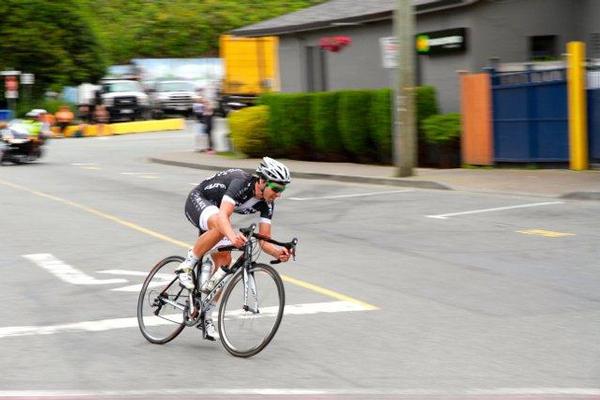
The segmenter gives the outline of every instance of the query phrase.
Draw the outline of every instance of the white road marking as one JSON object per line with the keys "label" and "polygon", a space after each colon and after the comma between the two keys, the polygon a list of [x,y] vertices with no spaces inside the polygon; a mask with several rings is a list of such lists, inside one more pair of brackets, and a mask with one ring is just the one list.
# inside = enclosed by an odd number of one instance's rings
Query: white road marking
{"label": "white road marking", "polygon": [[403,189],[405,190],[387,191],[373,192],[353,194],[339,195],[326,196],[314,197],[289,197],[288,200],[301,201],[313,200],[330,199],[350,198],[355,197],[359,197],[390,194],[412,192],[416,191],[412,189]]}
{"label": "white road marking", "polygon": [[454,216],[472,214],[490,212],[514,209],[532,207],[551,205],[564,204],[564,202],[558,201],[553,202],[546,202],[525,204],[512,206],[501,207],[485,209],[467,211],[454,213],[450,213],[437,215],[427,215],[426,217],[430,218],[443,219]]}
{"label": "white road marking", "polygon": [[[99,273],[115,275],[121,275],[138,276],[143,277],[142,282],[149,272],[144,272],[128,270],[121,270],[113,269],[115,270],[110,270],[96,271]],[[173,274],[156,274],[155,277],[160,279],[160,281],[158,280],[149,285],[149,287],[154,287],[161,286],[173,279],[176,276]],[[144,283],[137,284],[111,289],[111,291],[130,292],[134,292],[139,293]]]}
{"label": "white road marking", "polygon": [[79,163],[75,162],[77,163],[71,163],[71,165],[76,166],[94,166],[98,164],[96,163]]}
{"label": "white road marking", "polygon": [[[66,332],[97,332],[117,329],[138,327],[137,317],[131,317],[129,318],[120,318],[78,322],[74,323],[43,326],[24,326],[4,327],[0,328],[0,338],[23,336],[44,335],[49,335]],[[306,304],[286,305],[284,310],[285,315],[302,315],[322,313],[330,313],[360,311],[369,311],[356,303],[341,301],[335,302],[311,303]],[[156,317],[150,320],[146,325],[162,325],[173,323],[160,318]],[[271,315],[276,311],[271,307],[266,307],[262,309],[261,316],[266,316]],[[164,317],[178,318],[181,319],[182,314],[178,314],[168,315]],[[233,313],[228,318],[234,318],[239,317],[237,314]]]}
{"label": "white road marking", "polygon": [[128,282],[124,279],[111,279],[99,280],[82,272],[58,259],[51,254],[45,253],[40,254],[35,254],[23,255],[23,256],[54,275],[63,281],[71,284],[80,285],[102,285]]}
{"label": "white road marking", "polygon": [[488,389],[470,388],[450,390],[444,389],[421,388],[395,389],[344,388],[332,389],[313,388],[309,389],[280,388],[205,388],[189,387],[191,388],[163,389],[129,390],[10,390],[0,391],[0,398],[53,398],[86,397],[90,398],[103,397],[115,397],[190,396],[292,396],[329,396],[362,396],[366,398],[372,398],[378,396],[400,396],[412,398],[440,397],[449,396],[453,397],[472,396],[501,396],[505,398],[529,396],[600,396],[600,388],[543,387],[539,388],[498,388]]}

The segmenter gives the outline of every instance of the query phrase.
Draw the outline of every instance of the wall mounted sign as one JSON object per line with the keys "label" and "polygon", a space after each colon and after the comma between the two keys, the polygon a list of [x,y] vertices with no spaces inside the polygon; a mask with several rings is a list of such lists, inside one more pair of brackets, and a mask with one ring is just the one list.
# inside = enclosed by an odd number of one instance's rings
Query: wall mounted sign
{"label": "wall mounted sign", "polygon": [[418,54],[427,55],[446,54],[466,51],[467,47],[467,28],[456,28],[452,29],[438,31],[421,33],[416,36],[416,48]]}

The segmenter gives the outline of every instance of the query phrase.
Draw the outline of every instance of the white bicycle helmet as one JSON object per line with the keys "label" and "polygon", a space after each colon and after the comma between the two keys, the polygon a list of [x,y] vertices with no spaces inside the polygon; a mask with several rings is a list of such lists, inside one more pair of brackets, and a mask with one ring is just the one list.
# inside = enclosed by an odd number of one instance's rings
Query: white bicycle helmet
{"label": "white bicycle helmet", "polygon": [[285,165],[280,162],[269,157],[263,157],[261,162],[256,171],[257,174],[267,180],[278,183],[284,184],[288,184],[291,180],[290,171]]}

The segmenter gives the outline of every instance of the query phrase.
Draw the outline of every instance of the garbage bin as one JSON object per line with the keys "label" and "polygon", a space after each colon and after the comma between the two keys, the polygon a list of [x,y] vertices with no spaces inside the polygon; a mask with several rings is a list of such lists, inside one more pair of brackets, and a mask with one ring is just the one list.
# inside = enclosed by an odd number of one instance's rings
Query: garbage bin
{"label": "garbage bin", "polygon": [[12,119],[12,110],[6,109],[0,109],[0,121],[8,121]]}

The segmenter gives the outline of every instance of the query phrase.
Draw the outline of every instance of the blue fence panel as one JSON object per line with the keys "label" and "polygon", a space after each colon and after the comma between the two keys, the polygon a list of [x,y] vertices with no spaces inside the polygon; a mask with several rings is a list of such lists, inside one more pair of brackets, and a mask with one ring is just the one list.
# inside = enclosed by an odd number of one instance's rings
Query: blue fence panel
{"label": "blue fence panel", "polygon": [[528,71],[513,73],[492,74],[494,143],[494,161],[505,162],[567,162],[569,157],[568,144],[568,114],[566,76],[565,69],[542,71]]}
{"label": "blue fence panel", "polygon": [[588,127],[589,149],[589,157],[591,162],[600,162],[600,89],[589,89],[587,92],[588,116]]}

